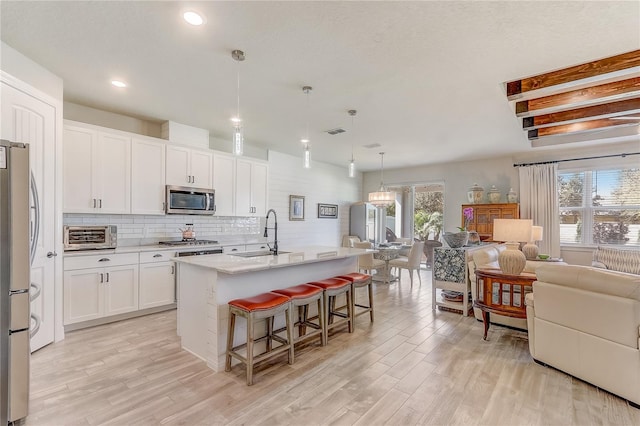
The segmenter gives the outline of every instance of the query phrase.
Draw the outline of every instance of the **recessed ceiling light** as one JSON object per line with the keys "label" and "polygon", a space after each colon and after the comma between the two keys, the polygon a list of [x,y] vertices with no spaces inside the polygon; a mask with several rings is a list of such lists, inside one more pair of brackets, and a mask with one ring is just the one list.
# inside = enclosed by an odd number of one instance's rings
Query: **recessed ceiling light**
{"label": "recessed ceiling light", "polygon": [[199,26],[203,24],[204,20],[203,16],[194,11],[187,11],[183,13],[183,17],[187,23],[188,23],[195,26]]}
{"label": "recessed ceiling light", "polygon": [[111,83],[114,86],[119,88],[123,88],[127,87],[127,84],[121,81],[117,80],[112,80]]}

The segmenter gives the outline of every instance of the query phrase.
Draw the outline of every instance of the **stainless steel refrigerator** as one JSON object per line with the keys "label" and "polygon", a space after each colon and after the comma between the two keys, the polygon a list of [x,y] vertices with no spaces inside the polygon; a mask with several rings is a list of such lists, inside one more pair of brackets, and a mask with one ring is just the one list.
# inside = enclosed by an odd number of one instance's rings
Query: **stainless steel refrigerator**
{"label": "stainless steel refrigerator", "polygon": [[375,244],[381,243],[380,234],[379,213],[377,208],[371,204],[363,202],[359,202],[350,206],[350,220],[349,235],[358,236],[361,241],[369,241]]}
{"label": "stainless steel refrigerator", "polygon": [[26,417],[28,408],[30,347],[30,305],[29,294],[30,282],[29,189],[29,150],[27,145],[0,140],[0,425]]}

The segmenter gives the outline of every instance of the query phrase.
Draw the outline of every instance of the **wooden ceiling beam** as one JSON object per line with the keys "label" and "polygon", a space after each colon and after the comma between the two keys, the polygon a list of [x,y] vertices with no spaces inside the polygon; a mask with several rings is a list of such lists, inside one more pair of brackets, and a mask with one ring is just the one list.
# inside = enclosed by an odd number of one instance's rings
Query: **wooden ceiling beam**
{"label": "wooden ceiling beam", "polygon": [[523,118],[523,130],[529,130],[554,126],[561,124],[568,124],[576,122],[634,114],[640,113],[640,97],[637,98],[586,107],[536,116]]}
{"label": "wooden ceiling beam", "polygon": [[574,123],[531,130],[528,131],[528,140],[534,140],[545,137],[563,135],[600,130],[617,127],[632,126],[638,126],[637,122],[606,118],[594,120]]}
{"label": "wooden ceiling beam", "polygon": [[572,85],[587,84],[591,85],[604,80],[612,79],[617,80],[627,78],[640,71],[640,50],[632,51],[563,69],[505,83],[508,100],[514,100],[522,98],[524,94],[543,89],[551,89],[557,91],[566,89]]}
{"label": "wooden ceiling beam", "polygon": [[598,104],[618,100],[640,96],[640,77],[636,77],[605,84],[580,89],[553,95],[522,101],[516,103],[516,116],[521,117],[531,116],[536,114],[549,113],[570,108],[586,106],[592,104]]}

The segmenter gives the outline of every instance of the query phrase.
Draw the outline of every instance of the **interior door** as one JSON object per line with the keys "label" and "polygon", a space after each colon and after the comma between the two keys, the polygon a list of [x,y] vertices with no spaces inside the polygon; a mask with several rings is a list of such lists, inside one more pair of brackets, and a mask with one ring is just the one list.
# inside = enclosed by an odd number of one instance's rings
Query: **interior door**
{"label": "interior door", "polygon": [[17,142],[28,143],[30,148],[30,164],[32,179],[30,234],[35,245],[31,269],[31,314],[32,318],[31,327],[33,333],[30,350],[34,351],[54,341],[54,299],[55,269],[54,258],[47,258],[47,253],[55,251],[55,107],[16,88],[2,80],[0,92],[2,97],[1,108],[1,138]]}

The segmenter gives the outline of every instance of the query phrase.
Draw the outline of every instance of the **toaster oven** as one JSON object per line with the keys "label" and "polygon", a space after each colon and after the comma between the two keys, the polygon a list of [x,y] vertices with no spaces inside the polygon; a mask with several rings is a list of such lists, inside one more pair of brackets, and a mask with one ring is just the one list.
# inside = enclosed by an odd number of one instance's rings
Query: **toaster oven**
{"label": "toaster oven", "polygon": [[106,225],[102,226],[64,226],[64,251],[103,249],[115,249],[117,245],[117,227],[114,225]]}

